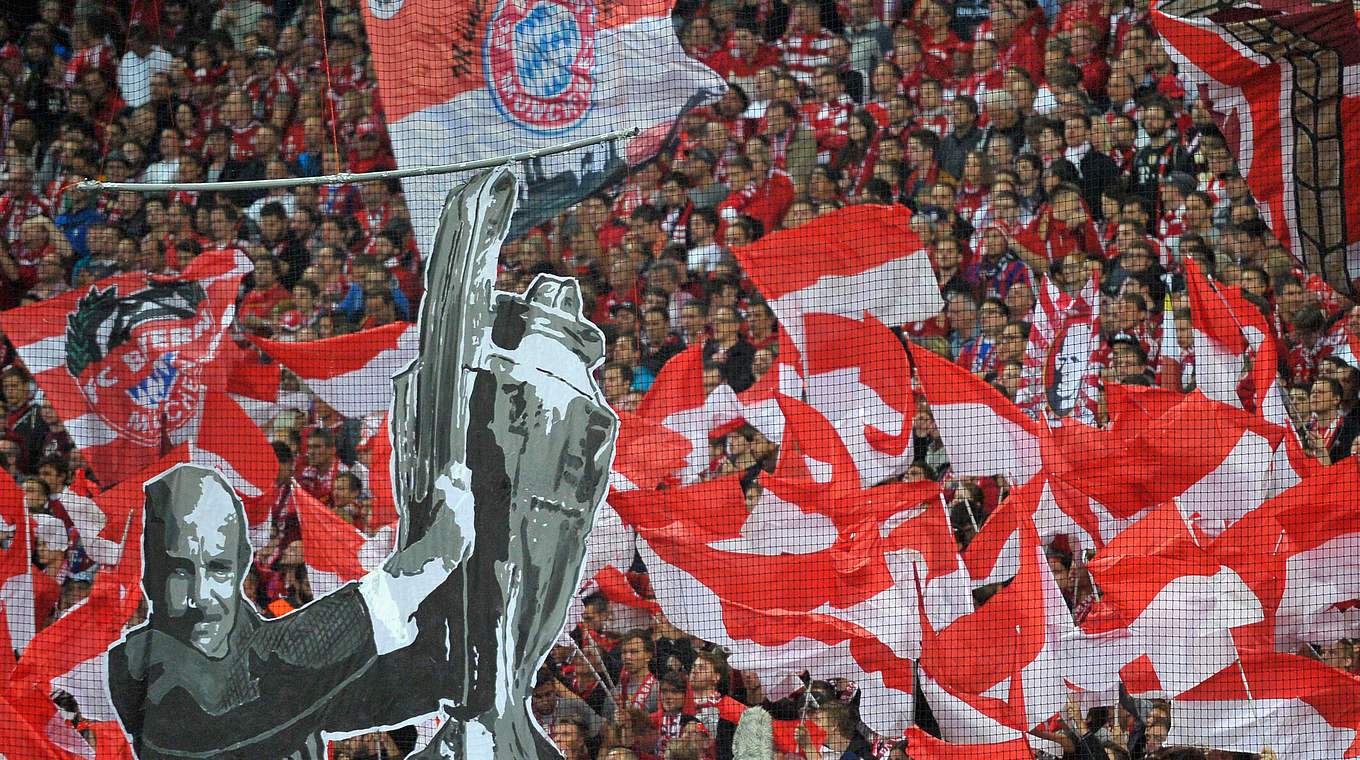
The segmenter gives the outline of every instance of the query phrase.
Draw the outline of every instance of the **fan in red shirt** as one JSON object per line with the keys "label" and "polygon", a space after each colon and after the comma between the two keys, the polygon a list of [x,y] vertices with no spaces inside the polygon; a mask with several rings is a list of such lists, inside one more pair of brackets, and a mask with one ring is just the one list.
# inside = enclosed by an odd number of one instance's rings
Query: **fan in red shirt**
{"label": "fan in red shirt", "polygon": [[972,47],[971,66],[972,72],[958,83],[955,94],[968,95],[980,101],[984,92],[1003,89],[1005,70],[1000,66],[998,45],[994,39],[989,36],[975,42]]}
{"label": "fan in red shirt", "polygon": [[[10,256],[17,267],[18,280],[24,288],[32,288],[37,284],[39,264],[50,257],[61,257],[55,244],[59,238],[61,243],[67,243],[64,237],[47,216],[37,215],[26,220],[21,227],[19,240],[10,245]],[[63,245],[68,256],[71,252],[69,245]]]}
{"label": "fan in red shirt", "polygon": [[244,88],[254,105],[254,114],[256,118],[266,121],[272,121],[276,111],[281,111],[285,117],[290,117],[297,100],[298,92],[297,86],[277,65],[276,52],[271,48],[263,46],[255,48],[252,61],[253,71],[245,83]]}
{"label": "fan in red shirt", "polygon": [[829,66],[818,67],[814,81],[817,99],[803,106],[803,120],[813,131],[817,141],[819,163],[829,163],[835,151],[845,145],[850,116],[856,109],[856,103],[845,93],[843,84],[835,69]]}
{"label": "fan in red shirt", "polygon": [[975,38],[980,38],[988,32],[983,29],[990,26],[990,33],[999,46],[999,59],[1000,65],[1004,70],[1016,65],[1023,68],[1033,76],[1042,72],[1043,49],[1029,31],[1021,28],[1022,20],[1013,9],[1004,5],[992,8],[990,21],[979,27]]}
{"label": "fan in red shirt", "polygon": [[360,57],[358,45],[354,39],[344,34],[337,34],[330,38],[327,63],[331,68],[327,78],[330,84],[332,99],[338,101],[346,92],[369,89],[372,85]]}
{"label": "fan in red shirt", "polygon": [[762,224],[767,231],[778,229],[793,203],[794,196],[793,179],[786,170],[772,168],[770,156],[770,149],[759,143],[752,143],[747,149],[747,155],[758,179],[759,185],[744,213]]}
{"label": "fan in red shirt", "polygon": [[363,206],[354,214],[367,237],[372,237],[384,230],[389,222],[394,218],[395,204],[389,183],[385,180],[375,180],[360,184],[360,196]]}
{"label": "fan in red shirt", "polygon": [[1036,217],[1030,228],[1044,244],[1038,253],[1050,263],[1079,252],[1103,256],[1099,238],[1081,197],[1080,188],[1064,182],[1053,189],[1050,194],[1050,205]]}
{"label": "fan in red shirt", "polygon": [[851,115],[847,129],[847,140],[838,151],[831,166],[840,171],[847,188],[847,195],[854,197],[859,195],[865,183],[874,176],[874,168],[878,158],[880,134],[880,129],[877,121],[868,110],[859,110]]}
{"label": "fan in red shirt", "polygon": [[246,161],[257,157],[257,149],[255,145],[254,136],[260,125],[251,116],[251,108],[247,93],[242,90],[235,90],[223,101],[220,112],[220,122],[231,130],[230,147],[230,159],[238,161]]}
{"label": "fan in red shirt", "polygon": [[260,256],[255,260],[253,273],[254,285],[243,297],[237,312],[241,323],[250,330],[266,334],[270,332],[270,321],[277,306],[292,295],[279,282],[281,263],[273,256]]}
{"label": "fan in red shirt", "polygon": [[942,80],[952,78],[954,68],[953,59],[961,44],[958,38],[949,27],[951,15],[946,6],[937,0],[923,0],[917,4],[910,23],[921,44],[925,59],[926,66],[931,75]]}
{"label": "fan in red shirt", "polygon": [[62,82],[68,87],[74,86],[87,71],[95,71],[111,82],[117,75],[117,58],[114,49],[105,40],[101,32],[97,31],[94,26],[95,22],[92,17],[82,16],[76,22],[72,30],[72,43],[76,51],[67,65]]}
{"label": "fan in red shirt", "polygon": [[696,15],[686,23],[680,33],[680,40],[683,48],[688,55],[713,69],[724,52],[719,39],[718,30],[712,18],[705,15]]}
{"label": "fan in red shirt", "polygon": [[1099,34],[1096,25],[1084,21],[1074,24],[1069,36],[1070,60],[1083,70],[1083,89],[1093,98],[1104,97],[1112,69],[1109,62],[1105,59],[1099,46]]}
{"label": "fan in red shirt", "polygon": [[734,221],[744,213],[759,192],[756,173],[752,161],[747,156],[737,156],[728,163],[728,181],[731,191],[723,202],[718,205],[718,213],[721,225],[717,235],[721,238],[727,225]]}
{"label": "fan in red shirt", "polygon": [[641,302],[639,284],[636,270],[631,262],[626,258],[619,258],[611,264],[607,277],[607,283],[611,289],[597,299],[591,321],[601,324],[613,322],[611,314],[613,308],[626,303],[635,305]]}
{"label": "fan in red shirt", "polygon": [[921,83],[928,78],[935,78],[928,68],[923,46],[909,26],[904,24],[898,27],[894,33],[893,49],[886,54],[885,59],[894,62],[899,68],[901,77],[897,88],[898,92],[906,95],[914,104],[918,103]]}
{"label": "fan in red shirt", "polygon": [[396,168],[395,160],[386,144],[381,126],[374,119],[370,118],[359,122],[356,128],[354,148],[348,156],[349,170],[353,172],[366,172],[392,170]]}
{"label": "fan in red shirt", "polygon": [[18,240],[23,223],[31,217],[49,214],[50,208],[45,200],[33,192],[33,172],[31,167],[23,162],[13,162],[6,183],[6,191],[0,195],[0,227],[7,241],[11,243]]}
{"label": "fan in red shirt", "polygon": [[819,9],[815,0],[796,0],[791,7],[788,25],[785,35],[776,43],[784,65],[801,86],[808,87],[813,84],[813,76],[818,67],[829,65],[831,61],[830,52],[833,36],[820,26]]}
{"label": "fan in red shirt", "polygon": [[710,62],[711,67],[727,81],[740,80],[753,80],[757,72],[767,67],[780,64],[778,53],[762,41],[756,28],[752,25],[740,24],[734,28],[730,34],[727,46],[713,55]]}
{"label": "fan in red shirt", "polygon": [[308,431],[305,436],[305,456],[298,464],[295,476],[298,482],[308,493],[334,509],[333,495],[336,477],[349,469],[338,459],[334,435],[331,430],[324,428],[315,428]]}

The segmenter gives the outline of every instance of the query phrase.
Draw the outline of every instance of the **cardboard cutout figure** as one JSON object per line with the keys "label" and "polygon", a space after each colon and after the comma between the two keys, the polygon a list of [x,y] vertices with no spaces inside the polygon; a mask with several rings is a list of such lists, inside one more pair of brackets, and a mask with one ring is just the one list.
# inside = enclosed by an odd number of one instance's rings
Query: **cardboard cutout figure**
{"label": "cardboard cutout figure", "polygon": [[109,653],[107,686],[140,760],[178,758],[323,760],[328,739],[404,724],[442,710],[448,720],[424,757],[553,758],[558,753],[529,716],[534,674],[564,623],[567,606],[579,577],[585,539],[606,489],[617,424],[590,372],[603,358],[603,335],[581,315],[581,298],[575,282],[542,274],[523,297],[493,291],[496,257],[515,208],[514,176],[502,168],[483,173],[449,196],[427,272],[419,357],[397,379],[392,421],[394,491],[402,515],[398,547],[379,570],[279,619],[264,620],[240,591],[251,553],[242,503],[219,472],[180,465],[147,483],[143,586],[151,602],[147,623],[129,632]]}

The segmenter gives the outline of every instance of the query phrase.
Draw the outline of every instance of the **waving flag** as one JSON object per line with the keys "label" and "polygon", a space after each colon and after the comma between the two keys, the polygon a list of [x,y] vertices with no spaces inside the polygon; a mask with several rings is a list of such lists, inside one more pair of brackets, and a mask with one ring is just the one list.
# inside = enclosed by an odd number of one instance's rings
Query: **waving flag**
{"label": "waving flag", "polygon": [[[1037,533],[1029,526],[1020,532],[1020,569],[1012,582],[976,610],[937,630],[930,624],[923,624],[920,665],[923,689],[947,741],[959,743],[999,743],[1018,739],[1060,711],[1066,705],[1067,689],[1064,680],[1063,638],[1073,634],[1072,620],[1045,562]],[[980,641],[989,642],[987,647],[978,647]]]}
{"label": "waving flag", "polygon": [[119,638],[125,625],[141,601],[141,593],[129,593],[115,581],[104,581],[101,575],[87,599],[35,636],[23,653],[12,679],[39,686],[50,693],[54,688],[61,688],[76,697],[83,716],[91,720],[115,720],[117,716],[104,684],[106,650]]}
{"label": "waving flag", "polygon": [[1165,745],[1191,744],[1202,747],[1255,754],[1268,745],[1280,760],[1304,760],[1310,758],[1350,758],[1360,755],[1357,731],[1360,727],[1360,682],[1353,675],[1304,657],[1281,653],[1244,654],[1239,663],[1229,666],[1197,688],[1173,700],[1171,726]]}
{"label": "waving flag", "polygon": [[0,473],[0,539],[10,535],[8,546],[0,549],[0,606],[4,609],[7,628],[5,634],[11,647],[1,651],[11,652],[17,649],[22,650],[36,633],[34,590],[32,575],[31,518],[24,504],[23,495],[8,473]]}
{"label": "waving flag", "polygon": [[0,323],[102,484],[111,485],[133,475],[177,445],[189,444],[191,461],[221,468],[241,493],[251,497],[271,482],[277,467],[267,441],[225,389],[240,353],[230,341],[240,280],[251,270],[246,256],[215,252],[198,257],[176,278],[138,273],[118,275],[81,290],[0,314]]}
{"label": "waving flag", "polygon": [[1244,358],[1249,350],[1256,351],[1267,340],[1273,341],[1273,331],[1261,311],[1245,300],[1238,286],[1215,288],[1204,275],[1195,261],[1189,258],[1186,263],[1186,278],[1193,324],[1197,387],[1209,398],[1224,403],[1242,406],[1237,390],[1241,378]]}
{"label": "waving flag", "polygon": [[1126,672],[1126,683],[1132,693],[1174,696],[1195,687],[1235,661],[1238,655],[1233,630],[1262,621],[1261,603],[1242,578],[1230,568],[1224,567],[1200,544],[1178,509],[1169,502],[1145,516],[1106,545],[1088,565],[1103,594],[1092,617],[1102,622],[1086,630],[1095,633],[1119,627],[1128,637],[1106,649],[1106,658],[1113,667],[1121,668],[1138,659],[1142,660]]}
{"label": "waving flag", "polygon": [[[775,398],[777,378],[768,376],[741,394],[737,394],[725,383],[709,391],[705,386],[703,367],[703,346],[695,344],[668,361],[639,404],[637,415],[643,424],[658,424],[671,433],[654,439],[662,446],[650,455],[663,457],[673,467],[682,466],[666,471],[684,483],[691,483],[697,480],[710,463],[709,440],[736,430],[743,424],[750,424],[777,444],[783,437],[784,419]],[[631,451],[623,453],[624,468],[639,473],[635,460],[639,452]],[[639,426],[631,426],[630,432],[639,432]],[[650,481],[658,473],[650,472],[647,477]]]}
{"label": "waving flag", "polygon": [[1208,100],[1264,217],[1276,234],[1310,270],[1323,276],[1341,295],[1355,295],[1360,266],[1360,206],[1347,201],[1360,182],[1360,155],[1352,148],[1360,138],[1360,96],[1353,84],[1360,68],[1360,33],[1351,3],[1312,4],[1304,0],[1274,0],[1251,6],[1229,0],[1171,0],[1157,4],[1152,19],[1182,78]]}
{"label": "waving flag", "polygon": [[856,461],[863,485],[868,487],[906,471],[912,459],[912,422],[915,408],[911,390],[911,372],[902,344],[884,324],[870,316],[862,320],[852,320],[829,314],[805,314],[808,344],[803,356],[807,402],[831,421],[841,439]]}
{"label": "waving flag", "polygon": [[[398,167],[410,168],[482,159],[551,146],[632,127],[647,129],[676,120],[684,109],[718,99],[726,88],[719,76],[683,52],[670,19],[671,3],[665,0],[473,0],[453,5],[435,0],[374,0],[361,4]],[[536,160],[527,181],[529,196],[511,233],[516,236],[625,174],[629,160],[610,144]],[[405,179],[406,199],[423,249],[430,245],[447,184],[443,177]]]}
{"label": "waving flag", "polygon": [[414,324],[398,322],[345,335],[308,342],[284,342],[251,336],[252,342],[278,363],[294,373],[318,396],[343,416],[354,419],[390,408],[393,397],[392,376],[417,356],[419,345],[419,332]]}
{"label": "waving flag", "polygon": [[921,517],[901,516],[940,493],[934,484],[899,484],[863,490],[857,471],[830,423],[805,404],[781,398],[800,459],[813,460],[794,467],[781,463],[779,473],[760,479],[767,491],[749,514],[735,476],[660,492],[614,492],[609,501],[644,540],[640,545],[658,601],[670,620],[683,630],[733,649],[735,666],[758,671],[770,689],[789,673],[811,667],[819,673],[851,676],[863,690],[862,714],[877,731],[900,733],[911,708],[912,679],[910,657],[915,656],[919,637],[917,622],[899,611],[915,606],[914,575],[957,589],[951,606],[948,593],[935,596],[940,625],[965,611],[968,599],[956,556],[951,570],[939,557],[940,540],[928,540],[929,530],[902,527]]}
{"label": "waving flag", "polygon": [[1042,439],[1046,432],[1041,424],[1029,418],[1013,403],[993,387],[965,369],[926,350],[914,349],[911,353],[926,397],[956,475],[985,477],[1002,474],[1019,483],[1026,482],[1040,471],[1042,464],[1040,453]]}
{"label": "waving flag", "polygon": [[1360,597],[1360,578],[1355,571],[1355,558],[1360,550],[1360,508],[1354,496],[1360,491],[1360,470],[1353,466],[1327,467],[1262,505],[1216,538],[1211,547],[1216,559],[1238,572],[1260,600],[1264,613],[1264,629],[1250,641],[1255,645],[1292,651],[1307,642],[1328,642],[1355,636],[1360,630],[1360,618],[1352,603]]}
{"label": "waving flag", "polygon": [[332,592],[347,582],[357,580],[381,563],[392,550],[395,542],[395,530],[393,526],[385,526],[370,536],[365,535],[294,482],[291,491],[291,498],[297,511],[305,561],[313,593],[318,596]]}
{"label": "waving flag", "polygon": [[764,295],[798,350],[805,352],[809,328],[805,323],[805,315],[828,314],[858,321],[868,314],[891,328],[938,316],[943,305],[925,246],[909,226],[911,214],[904,206],[886,207],[866,204],[852,206],[825,214],[794,230],[781,230],[765,236],[753,244],[734,250],[743,270]]}
{"label": "waving flag", "polygon": [[1099,295],[1094,277],[1076,295],[1063,292],[1046,276],[1036,291],[1037,302],[1027,347],[1021,386],[1017,395],[1017,403],[1034,419],[1054,419],[1066,416],[1075,411],[1079,417],[1091,421],[1094,412],[1091,388],[1097,378],[1090,355],[1102,345],[1099,324]]}

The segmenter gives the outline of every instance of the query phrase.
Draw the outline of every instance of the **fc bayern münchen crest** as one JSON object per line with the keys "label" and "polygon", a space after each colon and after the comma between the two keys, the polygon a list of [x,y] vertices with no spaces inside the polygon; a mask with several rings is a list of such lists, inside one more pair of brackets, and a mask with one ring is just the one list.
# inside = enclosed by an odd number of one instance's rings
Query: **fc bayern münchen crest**
{"label": "fc bayern m\u00fcnchen crest", "polygon": [[121,294],[116,286],[102,290],[93,287],[68,317],[66,338],[67,368],[92,409],[104,423],[120,435],[141,445],[156,445],[163,435],[175,438],[174,432],[196,418],[205,386],[202,375],[203,365],[215,350],[213,315],[199,308],[207,296],[196,281],[156,282],[133,293]]}
{"label": "fc bayern m\u00fcnchen crest", "polygon": [[580,124],[590,111],[593,85],[592,75],[596,59],[595,34],[595,5],[589,0],[501,0],[489,22],[484,47],[485,74],[498,109],[510,120],[524,129],[543,134],[562,133]]}

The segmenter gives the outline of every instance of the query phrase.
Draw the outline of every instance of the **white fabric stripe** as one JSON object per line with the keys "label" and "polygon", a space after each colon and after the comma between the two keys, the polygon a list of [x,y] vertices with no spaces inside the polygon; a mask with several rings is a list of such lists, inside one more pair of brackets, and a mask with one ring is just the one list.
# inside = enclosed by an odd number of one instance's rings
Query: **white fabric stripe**
{"label": "white fabric stripe", "polygon": [[1183,515],[1200,514],[1197,525],[1211,536],[1215,536],[1265,501],[1268,475],[1265,471],[1274,456],[1269,441],[1254,432],[1246,431],[1219,465],[1182,493],[1178,500]]}
{"label": "white fabric stripe", "polygon": [[65,423],[66,428],[76,446],[81,449],[106,445],[119,441],[119,435],[93,412],[70,420]]}
{"label": "white fabric stripe", "polygon": [[1299,699],[1256,699],[1252,700],[1216,700],[1208,701],[1176,700],[1171,708],[1174,716],[1165,742],[1166,746],[1186,744],[1254,755],[1268,745],[1280,760],[1318,760],[1343,757],[1356,737],[1356,730],[1331,725],[1314,707]]}
{"label": "white fabric stripe", "polygon": [[399,347],[382,350],[362,367],[353,371],[327,378],[302,378],[309,388],[345,417],[360,418],[371,412],[386,410],[391,404],[394,394],[391,378],[417,356],[418,350]]}
{"label": "white fabric stripe", "polygon": [[1009,475],[1017,484],[1025,482],[1038,473],[1041,466],[1039,440],[1024,429],[999,415],[988,405],[980,402],[973,404],[932,404],[932,412],[956,474],[984,477],[999,474]]}
{"label": "white fabric stripe", "polygon": [[63,332],[16,348],[27,368],[35,376],[54,369],[65,367],[66,355],[66,336]]}
{"label": "white fabric stripe", "polygon": [[30,571],[6,579],[0,587],[0,602],[4,603],[11,644],[17,650],[22,651],[37,632],[33,609],[33,589]]}
{"label": "white fabric stripe", "polygon": [[852,275],[825,275],[809,286],[781,295],[770,304],[801,352],[806,347],[802,316],[806,313],[829,313],[856,320],[862,319],[866,311],[888,326],[897,326],[927,319],[939,315],[943,304],[928,258],[924,253],[913,253]]}

